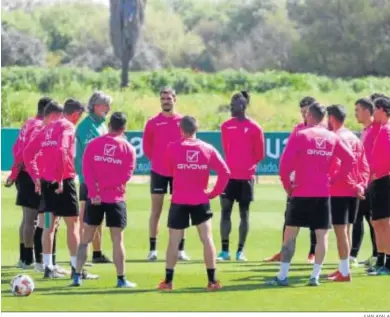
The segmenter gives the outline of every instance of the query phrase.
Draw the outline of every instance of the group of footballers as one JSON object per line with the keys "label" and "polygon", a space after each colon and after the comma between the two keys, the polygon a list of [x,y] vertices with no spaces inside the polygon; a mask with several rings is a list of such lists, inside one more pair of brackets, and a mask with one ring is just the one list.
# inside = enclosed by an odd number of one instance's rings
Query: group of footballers
{"label": "group of footballers", "polygon": [[[132,176],[136,165],[135,150],[125,137],[126,117],[122,112],[111,113],[107,130],[105,120],[111,108],[112,98],[99,90],[91,96],[86,108],[79,100],[69,99],[62,105],[46,96],[39,100],[37,115],[23,125],[13,149],[14,163],[6,187],[16,184],[18,205],[24,210],[20,230],[20,256],[18,267],[31,268],[35,261],[35,269],[42,272],[45,278],[58,278],[70,274],[73,286],[81,286],[82,280],[99,278],[85,270],[89,243],[93,244],[93,263],[111,263],[101,250],[102,224],[104,217],[111,234],[114,261],[117,273],[117,287],[132,288],[137,285],[125,278],[125,255],[123,233],[127,223],[127,212],[125,199],[126,185]],[[281,262],[279,274],[267,284],[288,286],[287,277],[299,228],[309,228],[311,232],[309,260],[314,266],[308,285],[318,286],[322,264],[327,251],[328,231],[333,226],[336,235],[340,264],[336,271],[327,277],[334,281],[351,281],[350,262],[355,263],[363,237],[364,217],[370,226],[374,256],[366,263],[369,275],[390,275],[390,99],[384,95],[375,94],[358,100],[355,105],[356,119],[365,126],[360,139],[344,126],[346,111],[342,105],[322,106],[313,97],[305,97],[300,103],[303,122],[298,124],[290,136],[280,161],[280,178],[288,196],[281,251],[265,261]],[[237,261],[246,261],[244,249],[249,229],[249,209],[254,197],[254,181],[257,165],[265,158],[265,143],[263,129],[245,114],[251,98],[245,90],[234,94],[230,101],[231,118],[221,125],[221,134],[224,159],[213,146],[196,138],[198,124],[195,118],[178,114],[175,109],[176,93],[171,87],[160,90],[161,112],[146,123],[143,139],[143,151],[151,163],[150,187],[151,197],[151,212],[149,222],[149,235],[150,249],[146,260],[157,261],[157,234],[165,196],[169,191],[172,196],[168,216],[169,240],[166,255],[165,277],[157,288],[161,290],[172,290],[174,269],[178,260],[190,260],[185,251],[185,230],[191,225],[196,226],[203,246],[209,291],[218,289],[222,286],[216,278],[216,262],[231,260],[230,247],[231,218],[234,202],[238,203],[240,217],[239,239],[235,256]],[[71,268],[70,272],[58,266],[55,261],[56,237],[60,217],[65,220]],[[217,257],[212,234],[210,200],[220,196],[221,216],[220,223],[221,251]],[[208,190],[210,170],[217,172],[217,181],[212,189]],[[78,195],[75,180],[78,175],[80,186]],[[88,115],[77,125],[87,109]]]}

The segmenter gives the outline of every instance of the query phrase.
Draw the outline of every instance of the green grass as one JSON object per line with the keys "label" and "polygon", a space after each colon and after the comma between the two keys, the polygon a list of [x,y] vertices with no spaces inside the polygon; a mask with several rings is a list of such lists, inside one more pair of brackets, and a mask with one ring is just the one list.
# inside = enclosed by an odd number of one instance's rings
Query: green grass
{"label": "green grass", "polygon": [[[67,287],[70,281],[66,279],[51,281],[43,280],[40,274],[29,271],[24,272],[35,279],[36,291],[28,298],[18,298],[11,295],[9,288],[9,280],[21,271],[14,268],[18,255],[18,229],[21,212],[14,204],[15,190],[2,189],[2,311],[199,311],[390,311],[390,302],[388,297],[389,283],[387,278],[365,276],[362,268],[353,269],[354,282],[337,284],[323,280],[323,284],[317,288],[306,287],[305,284],[311,271],[311,266],[306,263],[309,240],[308,230],[302,230],[298,240],[296,253],[291,269],[290,278],[292,286],[288,288],[271,288],[264,286],[265,279],[275,276],[279,266],[260,262],[263,258],[272,254],[279,249],[285,199],[285,195],[279,185],[258,185],[256,189],[256,200],[251,209],[251,231],[247,243],[246,254],[249,259],[247,263],[234,262],[218,264],[218,276],[225,288],[218,292],[212,293],[205,291],[206,279],[205,269],[202,260],[202,249],[194,227],[187,231],[186,249],[193,260],[187,263],[178,263],[175,274],[175,291],[169,294],[157,292],[155,288],[164,275],[164,257],[167,240],[166,218],[168,204],[165,205],[158,245],[160,260],[156,263],[148,263],[144,261],[148,250],[148,227],[149,205],[148,185],[130,184],[128,190],[128,227],[126,231],[127,277],[140,285],[135,290],[123,290],[114,288],[116,281],[114,265],[94,265],[90,271],[101,275],[99,281],[86,281],[82,287],[76,289]],[[330,248],[324,267],[323,273],[330,273],[337,265],[337,256],[333,231],[330,235]],[[65,244],[65,226],[61,224],[57,257],[61,261],[67,262],[69,258]],[[216,215],[213,219],[215,239],[219,250],[219,222],[220,214],[217,201],[213,201],[213,209]],[[233,213],[233,233],[231,239],[233,252],[237,243],[238,211]],[[368,257],[370,251],[367,233],[361,253],[362,258]],[[108,232],[105,228],[104,249],[110,255],[111,250]]]}

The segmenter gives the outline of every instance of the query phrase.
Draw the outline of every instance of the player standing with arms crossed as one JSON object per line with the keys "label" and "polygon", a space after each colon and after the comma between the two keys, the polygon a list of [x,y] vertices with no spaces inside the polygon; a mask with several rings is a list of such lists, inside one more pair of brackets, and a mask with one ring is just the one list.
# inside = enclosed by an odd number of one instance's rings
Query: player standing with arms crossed
{"label": "player standing with arms crossed", "polygon": [[[78,126],[76,130],[76,150],[75,165],[77,173],[79,177],[80,186],[79,190],[80,210],[80,238],[83,236],[84,224],[83,220],[84,216],[86,202],[88,198],[88,192],[84,180],[82,169],[82,159],[86,146],[91,140],[108,132],[105,122],[105,118],[110,110],[110,107],[112,102],[112,98],[100,91],[96,91],[91,95],[88,105],[89,114]],[[102,253],[102,226],[100,226],[96,232],[96,234],[92,242],[93,250],[92,263],[111,263],[111,260]]]}
{"label": "player standing with arms crossed", "polygon": [[[350,282],[352,279],[349,264],[349,257],[351,246],[351,237],[350,230],[355,221],[360,200],[366,200],[364,194],[368,184],[370,172],[363,145],[357,136],[343,125],[346,118],[346,113],[345,108],[341,105],[332,105],[327,108],[329,130],[337,134],[341,140],[351,151],[354,155],[355,160],[352,172],[345,177],[339,179],[331,184],[331,204],[332,224],[336,235],[338,252],[340,260],[339,268],[333,273],[328,275],[328,278],[336,282]],[[331,179],[335,178],[339,172],[341,167],[341,161],[337,159],[332,161],[331,172]]]}
{"label": "player standing with arms crossed", "polygon": [[[330,170],[332,162],[336,157],[342,160],[341,169],[337,177],[343,178],[352,170],[354,159],[353,153],[343,144],[337,135],[320,126],[325,116],[326,108],[314,102],[309,108],[306,115],[307,128],[292,136],[281,159],[280,166],[280,177],[287,195],[291,197],[286,216],[286,226],[279,274],[266,284],[273,285],[288,286],[288,273],[291,261],[295,251],[296,239],[300,228],[304,227],[315,229],[317,241],[314,266],[308,285],[313,286],[318,286],[321,269],[327,251],[328,239],[328,231],[331,226],[330,193]],[[295,170],[295,178],[291,183],[291,174]]]}
{"label": "player standing with arms crossed", "polygon": [[[350,255],[350,264],[357,266],[358,264],[357,257],[362,243],[364,232],[364,225],[363,220],[365,217],[370,229],[370,235],[372,247],[372,256],[362,263],[367,267],[373,266],[377,259],[377,250],[374,229],[371,222],[372,204],[371,200],[370,187],[369,185],[364,195],[366,199],[360,201],[356,220],[352,232],[352,245]],[[355,102],[355,116],[358,122],[364,126],[360,139],[363,144],[368,163],[370,162],[370,158],[374,141],[380,128],[380,124],[373,121],[374,106],[373,102],[367,98],[361,98]]]}
{"label": "player standing with arms crossed", "polygon": [[240,220],[239,231],[239,241],[236,256],[236,261],[246,261],[243,251],[246,240],[249,230],[249,209],[254,197],[254,180],[257,164],[263,160],[265,155],[265,149],[264,134],[261,127],[254,121],[247,117],[246,110],[250,100],[249,94],[245,91],[234,94],[231,100],[231,112],[232,118],[223,123],[221,127],[221,132],[222,144],[227,164],[231,172],[230,179],[220,199],[221,207],[221,212],[220,231],[222,243],[222,250],[217,259],[223,261],[230,260],[229,245],[229,238],[231,230],[231,214],[235,200],[239,205]]}
{"label": "player standing with arms crossed", "polygon": [[[172,177],[168,176],[168,172],[163,162],[162,157],[169,143],[181,139],[180,128],[180,120],[183,117],[175,112],[176,94],[172,88],[165,88],[160,91],[160,99],[162,111],[156,116],[150,119],[146,124],[143,137],[143,151],[145,155],[151,162],[150,188],[151,192],[151,212],[149,220],[149,233],[150,251],[147,258],[150,262],[157,260],[157,243],[158,227],[163,207],[164,197],[168,190],[168,185],[171,195],[173,190],[172,183]],[[179,245],[179,249],[178,256],[180,260],[189,260],[184,250],[184,236]]]}
{"label": "player standing with arms crossed", "polygon": [[[303,121],[295,126],[291,134],[294,135],[307,127],[306,118],[306,113],[310,105],[317,101],[312,97],[308,96],[302,99],[299,104],[301,114]],[[310,247],[308,255],[308,262],[312,264],[314,263],[314,258],[316,243],[316,235],[314,230],[310,229]],[[270,257],[265,259],[264,262],[279,262],[281,257],[281,252],[280,252]],[[286,215],[291,197],[287,197],[286,208],[285,215]],[[282,242],[283,244],[284,234],[286,227],[285,222],[283,226],[282,237]]]}
{"label": "player standing with arms crossed", "polygon": [[87,146],[84,154],[82,166],[85,182],[88,192],[88,198],[85,214],[85,225],[84,234],[77,252],[77,263],[75,272],[71,286],[80,286],[82,277],[82,269],[87,257],[88,244],[92,241],[99,227],[102,223],[105,214],[106,216],[106,226],[110,228],[111,237],[113,246],[113,257],[117,272],[117,287],[124,288],[132,288],[137,285],[126,280],[125,275],[125,253],[123,232],[127,224],[127,213],[125,199],[126,185],[132,176],[135,168],[136,158],[135,150],[129,143],[124,135],[127,120],[123,113],[118,112],[114,112],[110,118],[108,134],[94,139]]}
{"label": "player standing with arms crossed", "polygon": [[368,271],[368,275],[390,275],[390,99],[382,97],[375,100],[374,103],[375,107],[374,120],[382,125],[381,126],[375,141],[373,147],[370,159],[371,176],[372,184],[372,224],[374,228],[378,252],[378,256],[376,264]]}
{"label": "player standing with arms crossed", "polygon": [[[209,290],[216,290],[221,288],[221,284],[215,279],[216,261],[216,252],[213,240],[210,204],[210,200],[221,194],[229,179],[229,169],[214,147],[195,138],[198,127],[196,119],[185,115],[181,121],[180,125],[183,137],[180,141],[173,142],[167,148],[164,159],[169,175],[173,177],[174,189],[168,218],[169,242],[166,255],[166,268],[165,279],[159,284],[158,289],[163,290],[172,290],[172,285],[174,270],[177,260],[177,248],[184,234],[184,229],[189,227],[191,217],[191,225],[196,226],[203,245],[205,263],[207,271]],[[212,191],[207,191],[210,170],[216,170],[218,177],[217,181]]]}

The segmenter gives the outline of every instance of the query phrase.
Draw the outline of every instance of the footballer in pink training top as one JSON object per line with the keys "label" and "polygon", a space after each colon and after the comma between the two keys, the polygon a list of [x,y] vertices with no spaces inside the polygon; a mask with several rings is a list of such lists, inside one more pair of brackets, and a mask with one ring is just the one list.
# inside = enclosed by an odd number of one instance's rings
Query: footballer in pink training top
{"label": "footballer in pink training top", "polygon": [[234,202],[238,202],[240,215],[239,236],[238,246],[236,256],[236,261],[246,261],[243,251],[249,229],[249,211],[250,205],[253,200],[254,184],[254,179],[256,172],[257,164],[261,162],[265,156],[265,149],[264,134],[261,127],[254,121],[246,116],[246,110],[250,100],[249,94],[245,91],[234,94],[231,100],[231,114],[232,118],[223,123],[221,127],[221,131],[222,145],[225,156],[226,162],[231,172],[230,179],[220,199],[221,207],[221,220],[220,225],[222,246],[222,250],[217,259],[220,261],[230,260],[229,243],[229,239],[231,228],[231,215]]}
{"label": "footballer in pink training top", "polygon": [[[294,135],[307,127],[305,116],[308,108],[312,104],[317,101],[313,97],[307,96],[301,100],[299,104],[300,110],[303,120],[303,121],[295,126],[291,134]],[[312,264],[314,263],[314,258],[316,242],[316,236],[314,230],[310,229],[310,247],[308,255],[308,262]],[[279,262],[281,257],[281,252],[265,259],[264,262]],[[287,212],[290,200],[290,197],[287,197],[286,207],[285,212],[285,218]],[[283,243],[285,229],[286,227],[285,222],[283,226],[282,237],[282,241]]]}
{"label": "footballer in pink training top", "polygon": [[[209,291],[221,288],[221,284],[215,279],[216,259],[216,253],[212,233],[212,214],[209,201],[222,193],[229,179],[229,170],[226,164],[213,146],[197,139],[196,134],[198,124],[194,117],[184,116],[180,125],[183,137],[181,140],[171,143],[166,150],[164,161],[169,174],[173,179],[174,187],[168,219],[169,241],[166,257],[166,270],[165,279],[159,284],[158,289],[163,290],[172,290],[172,285],[174,270],[177,260],[177,248],[186,228],[190,227],[190,218],[192,225],[197,227],[200,238],[203,244],[204,252],[204,259],[207,271]],[[218,177],[217,182],[211,191],[207,191],[210,170],[216,170]]]}
{"label": "footballer in pink training top", "polygon": [[[352,279],[349,264],[350,244],[349,246],[351,225],[355,222],[360,199],[365,200],[364,194],[368,184],[370,172],[363,145],[357,136],[343,125],[346,118],[346,111],[344,106],[340,105],[332,105],[327,108],[329,129],[337,134],[345,145],[353,152],[355,159],[352,172],[345,177],[331,184],[331,204],[332,224],[336,235],[338,254],[339,252],[340,264],[338,270],[328,276],[329,279],[336,282],[350,282]],[[338,175],[341,165],[341,161],[337,159],[332,162],[331,171],[331,179]]]}
{"label": "footballer in pink training top", "polygon": [[127,212],[125,200],[126,184],[131,178],[135,169],[136,157],[135,149],[127,140],[124,134],[127,120],[124,114],[119,112],[114,112],[111,117],[109,124],[109,133],[94,139],[87,145],[83,156],[82,169],[88,194],[88,199],[86,207],[84,219],[85,227],[83,237],[78,249],[76,269],[71,286],[81,286],[82,270],[87,258],[87,248],[89,243],[91,243],[99,227],[102,223],[105,214],[106,217],[106,226],[110,228],[111,236],[113,244],[114,256],[114,261],[117,272],[117,287],[124,288],[134,288],[136,284],[126,280],[125,275],[125,256],[123,232],[127,224]]}
{"label": "footballer in pink training top", "polygon": [[372,186],[372,222],[375,232],[378,250],[378,256],[376,264],[368,271],[368,275],[390,275],[390,98],[383,97],[375,100],[374,103],[375,107],[374,120],[382,125],[374,142],[370,158],[370,163]]}
{"label": "footballer in pink training top", "polygon": [[17,267],[22,268],[27,268],[33,264],[34,222],[37,216],[40,200],[39,194],[35,193],[35,185],[30,176],[26,171],[23,156],[23,152],[26,145],[30,139],[32,133],[36,128],[41,126],[45,107],[52,100],[48,97],[44,97],[39,100],[37,110],[36,116],[27,120],[22,127],[17,138],[16,142],[13,147],[13,153],[14,161],[11,169],[11,173],[6,182],[5,187],[11,187],[15,182],[17,191],[16,205],[22,207],[23,213],[20,234],[20,255]]}
{"label": "footballer in pink training top", "polygon": [[[181,136],[180,131],[180,120],[183,117],[175,112],[176,96],[176,92],[171,88],[167,87],[160,90],[160,99],[162,111],[156,116],[148,120],[146,124],[143,136],[143,151],[145,155],[151,162],[150,186],[151,194],[151,212],[149,220],[149,239],[150,249],[147,258],[150,262],[157,260],[157,239],[159,222],[162,211],[165,193],[167,194],[169,186],[170,194],[172,194],[172,177],[169,176],[166,168],[163,163],[162,156],[166,149],[169,143],[179,140]],[[178,256],[180,260],[189,260],[184,250],[184,236],[180,243],[179,248]]]}
{"label": "footballer in pink training top", "polygon": [[[336,181],[343,178],[353,170],[354,154],[344,145],[336,134],[320,126],[325,116],[326,108],[315,102],[309,108],[306,115],[306,122],[308,127],[290,138],[280,162],[280,176],[284,189],[291,198],[286,217],[286,228],[282,250],[280,270],[278,276],[266,284],[288,286],[288,273],[291,261],[295,251],[296,238],[301,227],[311,228],[316,230],[317,242],[314,267],[308,285],[313,286],[319,285],[319,278],[323,261],[326,255],[327,241],[327,233],[331,225],[330,194],[330,169],[334,159],[339,158],[342,164],[339,173],[332,181]],[[295,170],[295,177],[291,182],[291,174]]]}

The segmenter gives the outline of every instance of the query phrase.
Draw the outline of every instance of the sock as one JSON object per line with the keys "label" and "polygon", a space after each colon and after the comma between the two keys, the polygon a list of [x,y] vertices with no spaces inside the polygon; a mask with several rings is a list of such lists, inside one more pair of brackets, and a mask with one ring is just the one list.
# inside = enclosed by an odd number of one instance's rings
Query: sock
{"label": "sock", "polygon": [[244,248],[243,244],[239,244],[238,246],[237,253],[240,252],[244,251],[243,250],[243,246]]}
{"label": "sock", "polygon": [[215,279],[215,269],[207,269],[208,282],[210,283],[214,283],[216,282]]}
{"label": "sock", "polygon": [[282,262],[281,261],[278,277],[279,280],[285,280],[283,279],[287,278],[290,265],[290,263]]}
{"label": "sock", "polygon": [[42,263],[42,237],[43,229],[39,227],[37,227],[34,234],[34,247],[35,259],[36,263]]}
{"label": "sock", "polygon": [[222,240],[222,251],[225,252],[229,252],[229,240]]}
{"label": "sock", "polygon": [[120,275],[122,276],[117,276],[117,277],[119,281],[124,282],[125,280],[124,275]]}
{"label": "sock", "polygon": [[157,238],[150,238],[150,251],[155,251],[156,249],[156,244]]}
{"label": "sock", "polygon": [[171,283],[173,280],[174,270],[172,269],[166,269],[166,273],[165,282],[167,283]]}
{"label": "sock", "polygon": [[385,254],[381,252],[378,252],[377,263],[376,261],[376,266],[381,267],[385,265]]}
{"label": "sock", "polygon": [[179,246],[179,251],[183,251],[184,249],[185,241],[184,237],[183,239],[181,239]]}
{"label": "sock", "polygon": [[389,269],[390,271],[390,254],[386,254],[385,257],[385,267]]}
{"label": "sock", "polygon": [[102,256],[102,251],[93,251],[93,257],[94,259],[99,258]]}
{"label": "sock", "polygon": [[19,260],[22,262],[24,262],[25,258],[24,260],[24,243],[20,243],[20,255]]}
{"label": "sock", "polygon": [[314,264],[313,266],[313,270],[311,276],[311,278],[319,279],[322,267],[322,265],[320,264]]}
{"label": "sock", "polygon": [[44,266],[50,268],[48,269],[52,269],[53,265],[52,260],[52,254],[43,254],[43,258]]}
{"label": "sock", "polygon": [[52,254],[52,264],[55,265],[56,265],[56,239],[58,230],[55,230],[54,235],[53,243]]}
{"label": "sock", "polygon": [[75,269],[76,269],[77,261],[77,256],[71,256],[71,266]]}
{"label": "sock", "polygon": [[350,273],[349,263],[349,259],[343,259],[339,261],[341,262],[340,263],[339,270],[342,276],[345,277],[349,275]]}
{"label": "sock", "polygon": [[32,247],[30,248],[24,248],[24,263],[27,265],[29,265],[33,263],[33,249]]}

